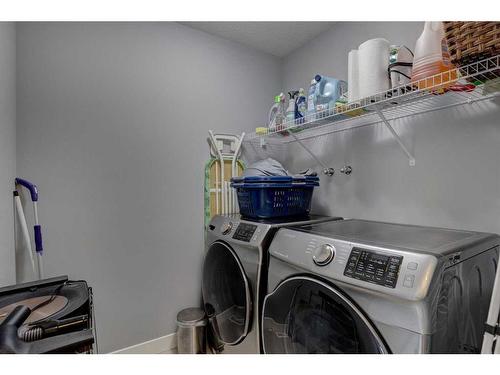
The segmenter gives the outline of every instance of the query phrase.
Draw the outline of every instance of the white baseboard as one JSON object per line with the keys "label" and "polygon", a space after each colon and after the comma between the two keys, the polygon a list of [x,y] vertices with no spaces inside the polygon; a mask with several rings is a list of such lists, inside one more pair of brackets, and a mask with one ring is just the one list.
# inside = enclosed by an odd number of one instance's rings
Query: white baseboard
{"label": "white baseboard", "polygon": [[118,350],[111,353],[112,354],[173,354],[177,353],[177,348],[176,335],[177,334],[174,333],[164,336],[151,340]]}

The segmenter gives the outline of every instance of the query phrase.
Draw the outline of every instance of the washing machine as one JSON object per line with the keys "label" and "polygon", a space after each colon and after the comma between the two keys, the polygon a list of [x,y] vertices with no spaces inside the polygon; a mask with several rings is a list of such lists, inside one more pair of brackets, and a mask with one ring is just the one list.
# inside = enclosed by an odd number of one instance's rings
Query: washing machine
{"label": "washing machine", "polygon": [[499,255],[499,236],[495,234],[359,220],[346,220],[278,230],[269,248],[268,293],[263,300],[261,332],[264,353],[479,353]]}
{"label": "washing machine", "polygon": [[267,250],[274,235],[279,228],[286,227],[301,226],[342,219],[334,217],[311,215],[307,217],[297,218],[261,220],[246,219],[238,215],[217,215],[211,221],[207,230],[207,248],[203,266],[202,285],[202,292],[204,305],[209,322],[209,331],[211,335],[211,346],[216,352],[231,353],[261,353],[259,322],[261,301],[266,291],[266,287],[268,255]]}

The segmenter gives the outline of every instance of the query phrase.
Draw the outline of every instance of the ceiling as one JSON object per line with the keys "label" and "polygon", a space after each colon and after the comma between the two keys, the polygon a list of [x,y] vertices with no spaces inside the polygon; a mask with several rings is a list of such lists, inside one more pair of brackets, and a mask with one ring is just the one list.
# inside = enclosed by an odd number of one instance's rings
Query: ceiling
{"label": "ceiling", "polygon": [[328,29],[333,25],[333,22],[180,22],[183,24],[206,32],[220,37],[234,41],[278,57],[284,57],[307,42]]}

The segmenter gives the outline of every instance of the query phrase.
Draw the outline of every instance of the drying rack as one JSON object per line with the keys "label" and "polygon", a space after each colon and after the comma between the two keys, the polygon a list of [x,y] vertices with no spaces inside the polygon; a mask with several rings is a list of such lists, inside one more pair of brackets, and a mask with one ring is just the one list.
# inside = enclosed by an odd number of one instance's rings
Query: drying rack
{"label": "drying rack", "polygon": [[471,64],[388,90],[372,96],[338,106],[334,111],[328,110],[305,116],[299,124],[296,120],[288,121],[273,130],[268,129],[248,134],[245,141],[264,148],[269,143],[285,143],[298,142],[315,161],[323,167],[324,174],[331,176],[334,172],[333,168],[326,165],[304,144],[304,140],[351,129],[380,123],[384,124],[409,160],[409,165],[414,166],[416,162],[415,157],[392,126],[391,121],[458,106],[469,105],[487,100],[491,100],[500,96],[500,54]]}

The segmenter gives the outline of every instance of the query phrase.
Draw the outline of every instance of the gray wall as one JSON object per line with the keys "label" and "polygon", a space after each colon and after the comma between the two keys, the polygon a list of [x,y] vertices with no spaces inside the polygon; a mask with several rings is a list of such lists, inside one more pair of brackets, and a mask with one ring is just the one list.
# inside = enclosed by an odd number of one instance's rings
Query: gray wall
{"label": "gray wall", "polygon": [[0,22],[0,286],[11,284],[15,282],[15,267],[13,227],[12,193],[15,175],[16,162],[16,59],[15,23]]}
{"label": "gray wall", "polygon": [[[451,109],[397,121],[394,126],[416,157],[416,167],[409,167],[407,158],[382,124],[338,133],[306,141],[307,145],[328,164],[334,166],[337,170],[345,164],[352,165],[354,172],[348,177],[339,173],[332,178],[321,177],[321,186],[315,194],[314,207],[316,211],[341,216],[496,232],[500,234],[500,128],[498,118],[500,102],[492,102]],[[405,44],[412,49],[423,28],[423,23],[338,23],[333,28],[290,55],[284,60],[283,85],[284,90],[306,86],[315,73],[321,73],[347,80],[347,54],[368,38],[383,37],[395,44]],[[288,167],[297,171],[304,167],[314,166],[319,169],[307,154],[295,143],[288,150],[288,159],[283,159]]]}
{"label": "gray wall", "polygon": [[175,315],[180,308],[200,304],[200,274],[203,246],[203,194],[204,164],[208,157],[207,129],[232,133],[250,129],[265,121],[268,103],[280,86],[280,60],[175,23],[100,24],[96,23],[28,23],[18,25],[18,112],[18,174],[37,182],[40,192],[40,217],[44,232],[47,275],[69,274],[71,278],[88,280],[95,290],[97,322],[101,352],[106,352],[168,334],[175,330]]}

